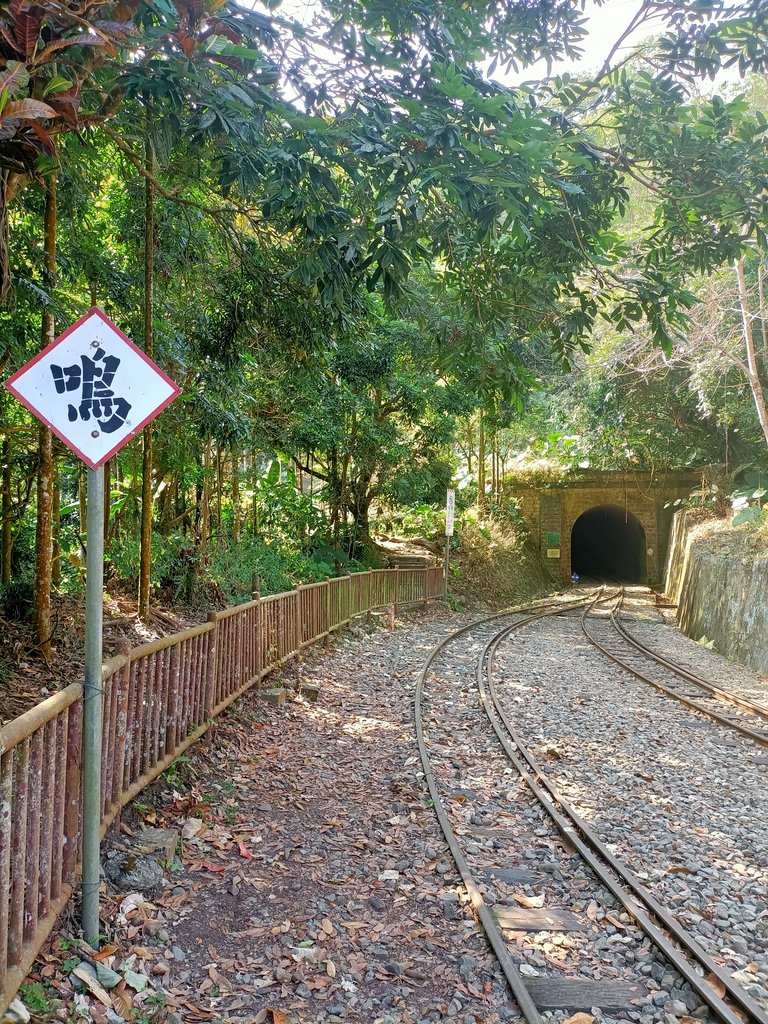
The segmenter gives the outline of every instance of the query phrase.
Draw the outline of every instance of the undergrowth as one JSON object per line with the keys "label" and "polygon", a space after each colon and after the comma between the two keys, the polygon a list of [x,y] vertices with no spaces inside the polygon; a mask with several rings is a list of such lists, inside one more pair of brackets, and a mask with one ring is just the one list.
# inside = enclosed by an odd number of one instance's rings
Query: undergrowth
{"label": "undergrowth", "polygon": [[451,592],[468,605],[481,603],[496,607],[522,602],[538,595],[550,592],[555,586],[538,551],[529,538],[524,526],[490,520],[482,524],[467,523],[452,554]]}

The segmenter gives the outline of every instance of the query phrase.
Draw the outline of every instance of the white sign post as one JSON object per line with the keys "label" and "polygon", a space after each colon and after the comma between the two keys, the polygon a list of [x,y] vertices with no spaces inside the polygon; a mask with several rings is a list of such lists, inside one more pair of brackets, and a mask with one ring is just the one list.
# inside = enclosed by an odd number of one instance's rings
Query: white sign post
{"label": "white sign post", "polygon": [[454,533],[455,501],[455,490],[451,488],[447,490],[446,510],[445,519],[445,538],[444,579],[444,597],[447,597],[450,565],[450,548],[451,538]]}
{"label": "white sign post", "polygon": [[95,942],[99,932],[99,913],[102,705],[103,546],[105,497],[102,465],[134,437],[180,393],[178,386],[97,308],[93,308],[8,380],[4,386],[89,466],[87,486],[85,673],[83,697],[83,817],[82,924],[85,940]]}

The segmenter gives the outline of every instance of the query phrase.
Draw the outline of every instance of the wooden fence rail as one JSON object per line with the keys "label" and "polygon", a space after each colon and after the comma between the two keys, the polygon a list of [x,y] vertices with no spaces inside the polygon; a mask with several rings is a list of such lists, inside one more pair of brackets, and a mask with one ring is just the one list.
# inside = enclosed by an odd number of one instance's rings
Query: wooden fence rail
{"label": "wooden fence rail", "polygon": [[[250,686],[310,645],[365,612],[386,606],[430,601],[443,596],[443,569],[374,570],[311,584],[211,614],[207,623],[118,654],[103,667],[102,836],[123,806],[132,799],[205,732],[210,722]],[[81,847],[81,733],[83,687],[75,682],[0,729],[0,1014],[8,1007],[72,893]]]}

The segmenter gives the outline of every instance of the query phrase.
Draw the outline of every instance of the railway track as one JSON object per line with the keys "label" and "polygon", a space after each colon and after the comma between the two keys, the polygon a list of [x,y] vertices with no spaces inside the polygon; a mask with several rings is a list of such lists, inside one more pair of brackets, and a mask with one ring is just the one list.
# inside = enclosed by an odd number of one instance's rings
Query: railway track
{"label": "railway track", "polygon": [[[574,976],[574,964],[545,958],[546,973],[531,968],[519,950],[546,932],[588,954],[589,942],[611,941],[622,928],[618,941],[638,945],[649,940],[659,955],[706,1010],[706,1017],[729,1024],[768,1024],[768,1013],[701,946],[631,870],[608,850],[588,822],[577,814],[543,770],[501,703],[494,678],[496,653],[507,637],[548,615],[583,615],[607,597],[600,591],[590,599],[546,604],[487,617],[455,632],[433,650],[420,675],[415,698],[415,726],[421,760],[436,814],[475,912],[498,959],[514,997],[529,1024],[539,1024],[546,1009],[581,1010],[599,1006],[617,1016],[648,1001],[647,977],[635,975],[598,980]],[[471,816],[468,822],[458,819],[449,775],[464,767],[451,752],[451,716],[460,706],[466,714],[474,701],[473,731],[482,748],[472,770],[502,778],[506,788],[514,771],[518,789]],[[444,676],[442,686],[432,685],[452,645],[463,642],[476,648],[472,683]],[[543,896],[512,898],[523,906],[500,906],[487,897],[490,885],[506,879],[513,885],[534,886]],[[518,862],[526,844],[547,844],[555,856],[553,874],[538,874]],[[571,910],[574,891],[583,896],[585,865],[593,901],[606,909],[600,925]],[[508,849],[509,867],[497,864],[499,841],[484,841],[488,829],[476,821],[501,822],[490,830],[494,836],[504,824],[515,826],[500,847]],[[617,905],[622,919],[612,912]]]}
{"label": "railway track", "polygon": [[[657,690],[715,721],[748,737],[761,746],[768,747],[768,708],[718,685],[660,655],[630,632],[621,616],[626,594],[622,588],[618,594],[599,594],[584,608],[581,619],[582,630],[587,639],[609,659]],[[616,602],[606,618],[595,618],[595,612],[604,602]]]}

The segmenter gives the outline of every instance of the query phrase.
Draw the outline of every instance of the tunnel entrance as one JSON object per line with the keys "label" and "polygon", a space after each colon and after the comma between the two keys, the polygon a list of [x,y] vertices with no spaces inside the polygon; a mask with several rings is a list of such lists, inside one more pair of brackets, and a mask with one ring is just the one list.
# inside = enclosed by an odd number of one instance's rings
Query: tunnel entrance
{"label": "tunnel entrance", "polygon": [[601,505],[592,508],[582,514],[573,525],[571,536],[571,570],[582,576],[621,582],[640,583],[646,581],[646,555],[645,532],[638,518],[619,506]]}

